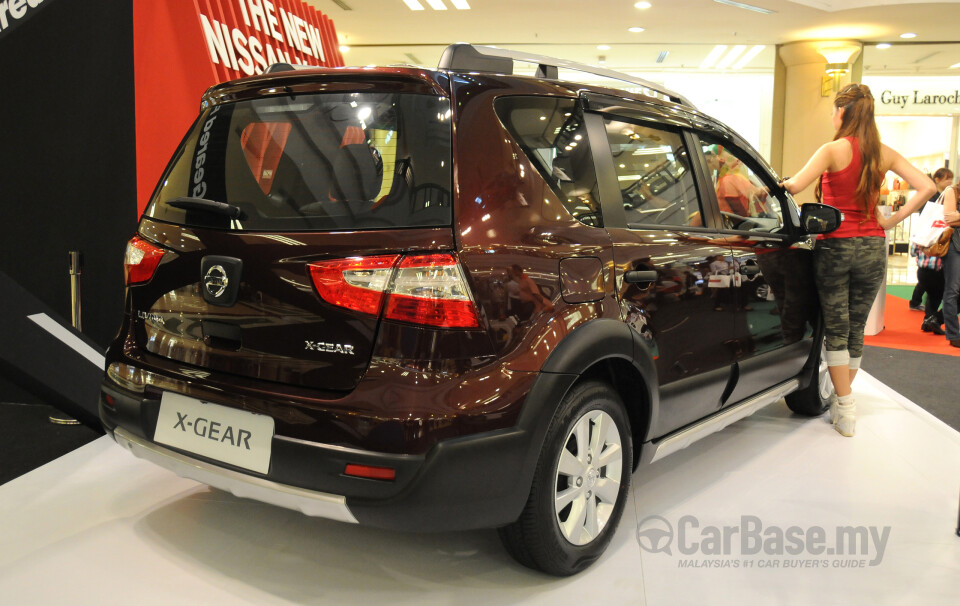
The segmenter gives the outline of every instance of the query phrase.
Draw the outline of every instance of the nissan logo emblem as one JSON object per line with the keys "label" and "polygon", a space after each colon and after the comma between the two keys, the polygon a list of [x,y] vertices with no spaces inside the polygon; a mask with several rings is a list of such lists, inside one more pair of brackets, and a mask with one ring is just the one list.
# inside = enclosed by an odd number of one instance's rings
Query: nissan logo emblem
{"label": "nissan logo emblem", "polygon": [[226,271],[222,265],[214,265],[208,269],[204,277],[203,283],[206,290],[212,297],[216,298],[222,295],[228,284],[228,280]]}

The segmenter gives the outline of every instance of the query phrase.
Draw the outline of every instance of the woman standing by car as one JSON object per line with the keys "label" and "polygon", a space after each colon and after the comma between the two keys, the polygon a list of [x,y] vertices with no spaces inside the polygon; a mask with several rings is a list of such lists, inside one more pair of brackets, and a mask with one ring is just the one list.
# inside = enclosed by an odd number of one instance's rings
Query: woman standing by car
{"label": "woman standing by car", "polygon": [[[881,143],[874,117],[874,100],[868,86],[852,83],[840,90],[834,100],[832,119],[836,133],[834,140],[820,147],[796,176],[782,181],[781,185],[791,194],[800,192],[817,180],[817,200],[842,210],[843,220],[838,230],[821,237],[814,252],[814,269],[825,327],[825,358],[838,398],[831,408],[831,419],[839,433],[850,438],[855,432],[855,405],[851,390],[851,383],[860,365],[866,321],[873,302],[885,278],[886,243],[884,230],[892,228],[920,207],[936,191],[933,181],[894,150]],[[877,210],[880,187],[887,171],[892,171],[908,182],[915,192],[908,202],[889,218],[884,218]]]}

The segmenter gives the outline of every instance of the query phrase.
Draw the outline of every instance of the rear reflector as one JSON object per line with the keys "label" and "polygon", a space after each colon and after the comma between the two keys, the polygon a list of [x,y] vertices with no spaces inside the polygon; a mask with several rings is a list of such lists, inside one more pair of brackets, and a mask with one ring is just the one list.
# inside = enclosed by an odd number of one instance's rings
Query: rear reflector
{"label": "rear reflector", "polygon": [[125,284],[130,285],[141,284],[151,280],[157,267],[164,256],[165,250],[135,235],[127,244],[124,260]]}
{"label": "rear reflector", "polygon": [[311,263],[308,267],[314,284],[320,297],[331,304],[372,315],[379,315],[386,298],[384,317],[388,319],[445,328],[480,328],[479,317],[457,259],[454,255],[445,253],[407,256],[391,255],[342,259]]}
{"label": "rear reflector", "polygon": [[386,480],[391,481],[395,479],[397,472],[392,468],[354,464],[347,464],[345,468],[344,474],[350,476],[380,480]]}

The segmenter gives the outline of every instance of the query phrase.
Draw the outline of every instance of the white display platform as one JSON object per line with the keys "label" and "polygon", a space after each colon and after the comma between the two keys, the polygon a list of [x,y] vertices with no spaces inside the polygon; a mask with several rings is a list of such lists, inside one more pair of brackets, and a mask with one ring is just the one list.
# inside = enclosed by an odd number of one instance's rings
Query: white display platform
{"label": "white display platform", "polygon": [[[584,574],[563,580],[545,576],[516,565],[502,550],[494,530],[428,535],[390,532],[317,519],[209,489],[132,457],[106,437],[0,487],[0,602],[13,605],[86,604],[377,604],[484,604],[651,604],[943,605],[960,603],[960,537],[956,536],[960,482],[960,435],[864,373],[855,384],[860,415],[855,439],[842,438],[824,420],[794,417],[781,402],[635,474],[633,497],[607,554]],[[796,526],[821,549],[813,527],[825,528],[828,547],[838,525],[890,530],[881,561],[874,546],[864,555],[813,554],[805,545],[798,555],[743,554],[738,533],[731,535],[730,551],[711,556],[709,545],[690,555],[681,554],[679,527],[685,516],[695,516],[700,528],[685,523],[687,547],[709,538],[704,527],[740,526],[744,516],[757,516],[766,534]],[[650,529],[674,529],[670,553],[641,549],[665,545]],[[853,560],[864,567],[839,568]]]}

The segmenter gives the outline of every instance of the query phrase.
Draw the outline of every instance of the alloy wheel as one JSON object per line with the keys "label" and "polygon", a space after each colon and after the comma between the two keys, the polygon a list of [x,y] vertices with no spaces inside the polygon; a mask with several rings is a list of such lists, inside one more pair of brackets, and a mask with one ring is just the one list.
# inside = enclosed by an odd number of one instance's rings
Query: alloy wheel
{"label": "alloy wheel", "polygon": [[580,417],[573,426],[564,443],[556,468],[555,507],[556,519],[562,534],[566,540],[575,545],[586,545],[598,537],[608,522],[616,504],[623,473],[622,447],[619,429],[611,415],[599,410],[592,410]]}

